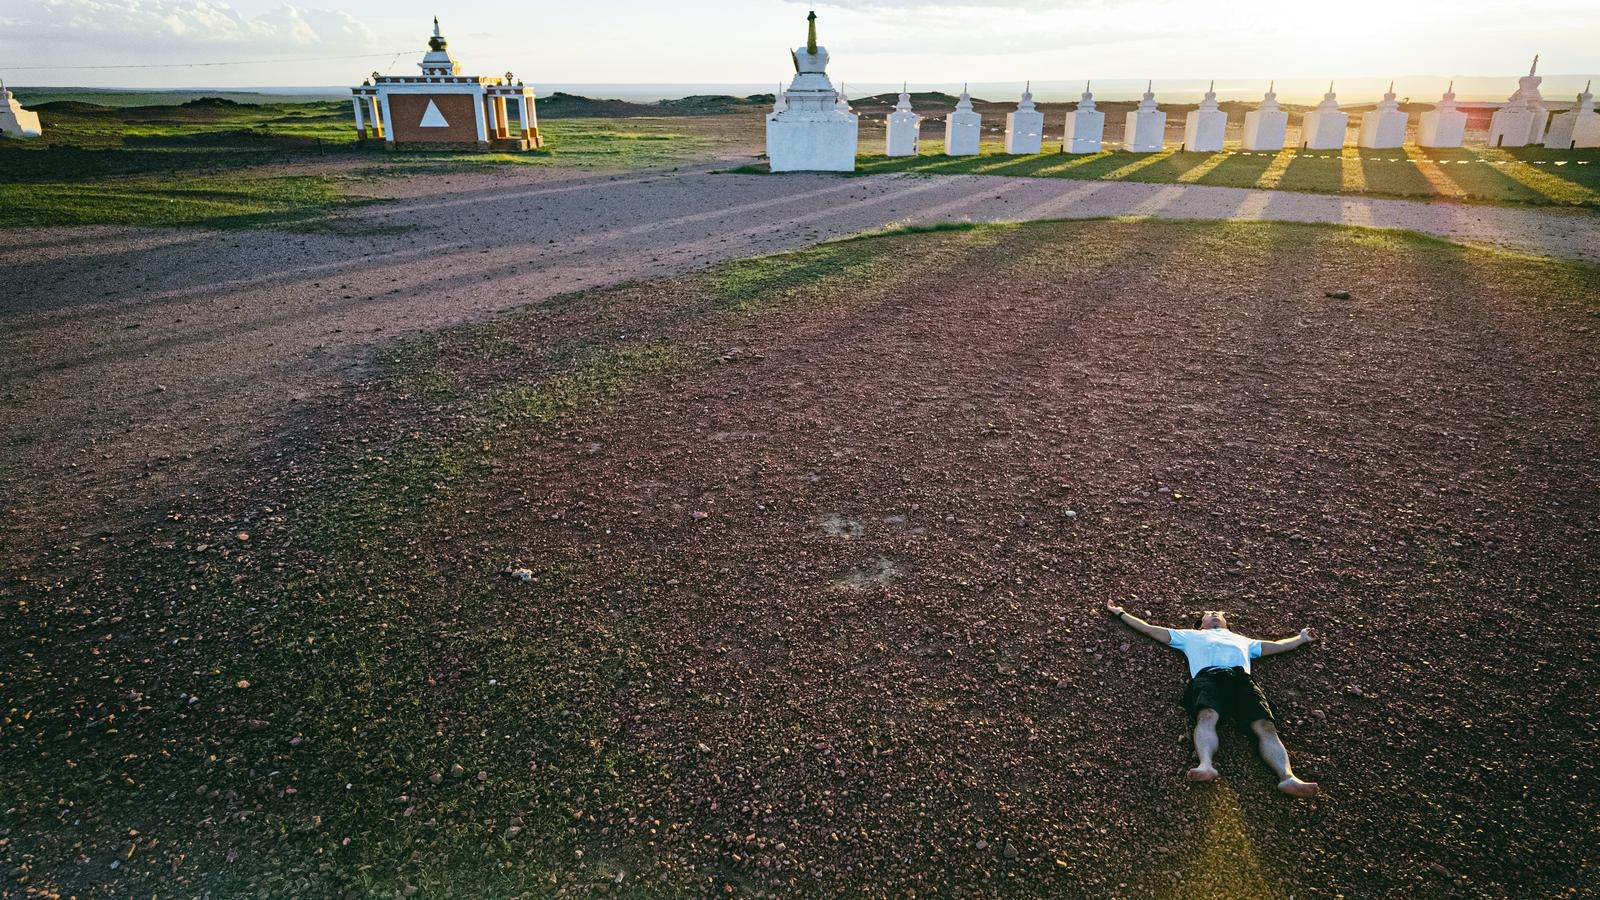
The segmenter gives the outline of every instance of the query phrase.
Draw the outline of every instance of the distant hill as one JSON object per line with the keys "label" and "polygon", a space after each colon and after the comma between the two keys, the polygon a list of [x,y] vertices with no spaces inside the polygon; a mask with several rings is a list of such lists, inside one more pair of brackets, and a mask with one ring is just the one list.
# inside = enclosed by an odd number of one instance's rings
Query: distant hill
{"label": "distant hill", "polygon": [[599,99],[570,94],[558,91],[537,100],[537,112],[543,118],[672,116],[698,116],[743,113],[771,106],[775,99],[773,94],[761,94],[742,97],[723,95],[697,95],[648,103],[637,103],[613,99]]}

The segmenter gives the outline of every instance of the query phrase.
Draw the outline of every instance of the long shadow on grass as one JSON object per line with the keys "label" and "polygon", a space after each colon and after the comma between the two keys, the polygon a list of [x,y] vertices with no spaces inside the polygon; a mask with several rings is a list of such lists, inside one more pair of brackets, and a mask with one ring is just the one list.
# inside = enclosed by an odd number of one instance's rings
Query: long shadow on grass
{"label": "long shadow on grass", "polygon": [[1252,152],[1249,156],[1235,151],[1210,171],[1201,176],[1195,183],[1203,185],[1254,188],[1273,161],[1274,154]]}

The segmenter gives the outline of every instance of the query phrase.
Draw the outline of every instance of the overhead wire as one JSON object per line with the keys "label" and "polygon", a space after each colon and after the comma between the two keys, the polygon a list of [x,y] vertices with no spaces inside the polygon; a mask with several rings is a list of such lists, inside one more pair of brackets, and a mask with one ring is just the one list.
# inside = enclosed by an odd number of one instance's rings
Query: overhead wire
{"label": "overhead wire", "polygon": [[[290,63],[381,58],[391,57],[389,52],[369,54],[246,60],[179,63],[139,64],[59,65],[29,66],[0,66],[0,71],[131,69],[190,68]],[[406,55],[419,55],[426,51],[404,50],[393,54],[390,65],[391,69],[399,58]]]}

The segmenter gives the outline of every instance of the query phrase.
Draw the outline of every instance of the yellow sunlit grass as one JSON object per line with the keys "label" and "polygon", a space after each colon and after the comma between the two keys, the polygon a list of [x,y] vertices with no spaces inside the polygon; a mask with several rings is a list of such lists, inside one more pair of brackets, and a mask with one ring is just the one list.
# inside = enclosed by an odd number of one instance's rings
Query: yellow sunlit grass
{"label": "yellow sunlit grass", "polygon": [[1296,155],[1294,150],[1287,148],[1278,152],[1275,157],[1258,179],[1255,186],[1259,188],[1276,188]]}
{"label": "yellow sunlit grass", "polygon": [[1064,161],[1039,170],[1038,175],[1045,176],[1101,160],[1107,156],[1105,151],[1093,153],[1081,154],[1067,154],[1063,152]]}
{"label": "yellow sunlit grass", "polygon": [[1421,154],[1416,146],[1407,145],[1402,151],[1412,162],[1422,176],[1440,196],[1455,199],[1465,198],[1468,194],[1462,187],[1442,171],[1442,167],[1433,160]]}
{"label": "yellow sunlit grass", "polygon": [[1149,154],[1143,158],[1135,161],[1111,171],[1101,177],[1106,180],[1115,180],[1122,179],[1149,166],[1167,159],[1175,153],[1175,149],[1164,150]]}
{"label": "yellow sunlit grass", "polygon": [[1518,159],[1500,148],[1483,148],[1482,156],[1506,176],[1558,203],[1600,203],[1600,192],[1548,173],[1533,165]]}
{"label": "yellow sunlit grass", "polygon": [[1354,193],[1364,193],[1367,189],[1367,182],[1360,150],[1353,153],[1340,152],[1341,168],[1341,182],[1343,191]]}
{"label": "yellow sunlit grass", "polygon": [[1229,153],[1216,153],[1200,164],[1178,175],[1176,180],[1181,183],[1196,183],[1228,159],[1233,154]]}

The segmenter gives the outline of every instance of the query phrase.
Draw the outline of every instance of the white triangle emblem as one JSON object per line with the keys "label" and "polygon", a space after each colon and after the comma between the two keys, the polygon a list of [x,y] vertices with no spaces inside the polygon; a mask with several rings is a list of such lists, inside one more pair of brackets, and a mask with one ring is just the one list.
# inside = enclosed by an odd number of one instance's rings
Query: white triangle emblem
{"label": "white triangle emblem", "polygon": [[433,100],[429,100],[428,105],[419,123],[419,127],[432,128],[448,128],[449,124]]}

